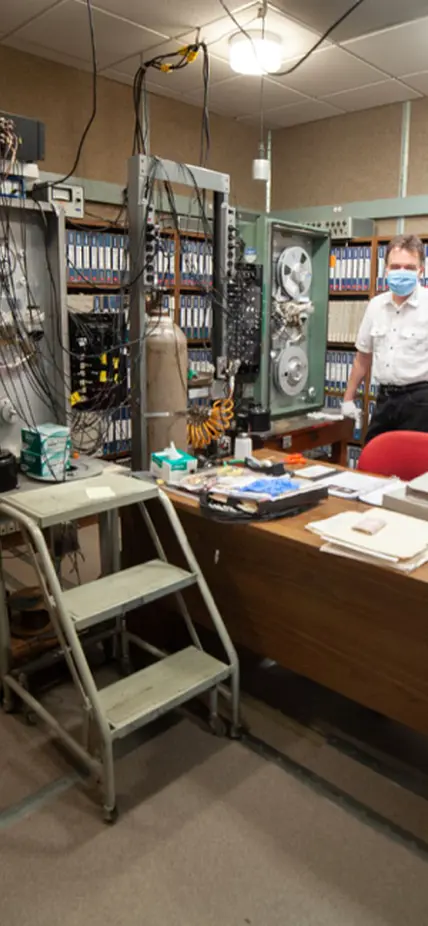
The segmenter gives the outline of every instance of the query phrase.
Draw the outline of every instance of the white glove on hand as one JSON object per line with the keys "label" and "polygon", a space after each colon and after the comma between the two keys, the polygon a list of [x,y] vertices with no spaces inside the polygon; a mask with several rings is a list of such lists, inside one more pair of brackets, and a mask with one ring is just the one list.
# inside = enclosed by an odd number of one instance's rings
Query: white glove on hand
{"label": "white glove on hand", "polygon": [[348,401],[343,401],[341,408],[342,413],[345,417],[354,419],[357,429],[361,429],[362,419],[362,413],[353,400]]}

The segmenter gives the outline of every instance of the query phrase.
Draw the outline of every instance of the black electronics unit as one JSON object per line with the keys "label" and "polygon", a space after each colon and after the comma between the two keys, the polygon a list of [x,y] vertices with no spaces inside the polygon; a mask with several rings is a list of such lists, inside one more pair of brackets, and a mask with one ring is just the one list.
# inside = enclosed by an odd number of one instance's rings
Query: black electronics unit
{"label": "black electronics unit", "polygon": [[126,402],[128,391],[127,377],[128,361],[128,350],[125,344],[127,337],[126,313],[122,311],[115,314],[104,312],[89,314],[69,312],[70,361],[72,406],[81,411],[96,410],[100,411],[112,409]]}
{"label": "black electronics unit", "polygon": [[0,493],[7,492],[17,488],[18,480],[18,463],[14,454],[7,450],[0,449]]}
{"label": "black electronics unit", "polygon": [[4,118],[9,120],[13,123],[15,132],[19,139],[19,144],[16,156],[18,162],[35,162],[44,160],[45,156],[45,124],[37,120],[2,111],[0,111],[0,118]]}
{"label": "black electronics unit", "polygon": [[199,497],[201,512],[205,515],[220,520],[240,520],[244,521],[253,520],[272,520],[278,518],[291,517],[313,508],[328,496],[328,486],[311,485],[276,498],[259,498],[249,495],[228,493],[226,489],[219,489],[215,487],[204,492]]}
{"label": "black electronics unit", "polygon": [[261,358],[262,306],[263,270],[261,265],[254,264],[238,263],[234,277],[227,283],[227,314],[226,331],[227,357],[228,361],[240,360],[240,364],[236,377],[237,382],[253,382],[259,374]]}

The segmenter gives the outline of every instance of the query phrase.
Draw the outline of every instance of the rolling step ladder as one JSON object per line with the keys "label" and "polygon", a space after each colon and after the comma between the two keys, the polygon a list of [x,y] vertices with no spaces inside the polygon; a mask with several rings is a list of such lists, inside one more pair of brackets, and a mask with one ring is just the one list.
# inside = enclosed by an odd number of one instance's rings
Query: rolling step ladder
{"label": "rolling step ladder", "polygon": [[[111,823],[117,816],[113,753],[114,742],[204,692],[210,692],[210,722],[215,731],[219,726],[217,707],[219,686],[227,680],[232,714],[231,735],[239,735],[239,664],[235,650],[173,506],[167,495],[150,482],[106,471],[104,475],[70,484],[65,483],[11,493],[0,505],[0,514],[18,522],[35,567],[57,639],[82,702],[82,739],[77,739],[25,688],[11,664],[9,625],[4,588],[0,592],[0,673],[4,709],[10,709],[15,694],[52,729],[78,760],[83,761],[102,787],[104,819]],[[63,591],[44,536],[55,526],[90,516],[98,515],[101,557],[104,574],[100,579]],[[175,595],[178,606],[189,633],[191,646],[169,656],[131,633],[127,628],[126,614],[133,609],[171,594]],[[114,636],[116,654],[129,670],[129,644],[133,643],[158,659],[148,667],[125,676],[103,688],[98,688],[85,654],[84,643],[97,629],[101,638]],[[119,526],[119,509],[130,504],[138,505],[157,552],[157,559],[120,571]],[[225,653],[224,662],[214,658],[203,650],[182,593],[190,585],[198,586]],[[187,570],[169,564],[145,502],[156,498],[161,502],[187,563]],[[89,745],[96,738],[99,751],[90,750]]]}

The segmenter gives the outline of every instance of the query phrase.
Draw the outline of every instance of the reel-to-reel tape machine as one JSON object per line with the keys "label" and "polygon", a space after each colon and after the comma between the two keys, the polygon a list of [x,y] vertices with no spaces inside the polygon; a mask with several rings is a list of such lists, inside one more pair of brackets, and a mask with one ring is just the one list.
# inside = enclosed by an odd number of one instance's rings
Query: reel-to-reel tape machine
{"label": "reel-to-reel tape machine", "polygon": [[221,325],[222,337],[218,339],[221,350],[215,356],[218,370],[235,367],[236,381],[241,385],[244,400],[253,399],[275,418],[317,410],[324,405],[324,381],[328,307],[329,263],[329,234],[323,230],[290,224],[272,216],[239,213],[236,232],[243,246],[241,261],[234,266],[234,275],[227,287],[227,312],[220,318],[217,312],[217,321]]}
{"label": "reel-to-reel tape machine", "polygon": [[328,308],[329,254],[329,234],[287,224],[273,218],[265,218],[265,270],[264,337],[267,342],[263,351],[264,361],[258,386],[258,396],[264,405],[268,406],[273,417],[299,412],[304,413],[321,407],[324,403],[324,369]]}

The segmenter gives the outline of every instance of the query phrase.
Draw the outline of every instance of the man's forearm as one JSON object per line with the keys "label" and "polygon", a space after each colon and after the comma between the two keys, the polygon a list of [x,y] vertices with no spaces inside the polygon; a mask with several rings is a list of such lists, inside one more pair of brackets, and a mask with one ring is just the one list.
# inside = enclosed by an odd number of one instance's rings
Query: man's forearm
{"label": "man's forearm", "polygon": [[371,355],[357,352],[344,396],[344,402],[353,401],[360,385],[368,373],[371,365]]}

